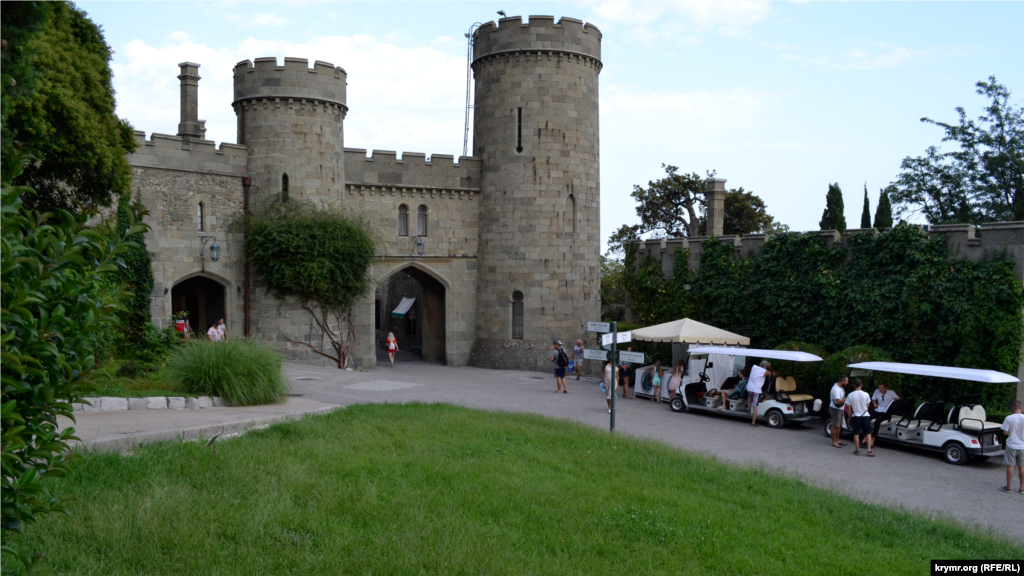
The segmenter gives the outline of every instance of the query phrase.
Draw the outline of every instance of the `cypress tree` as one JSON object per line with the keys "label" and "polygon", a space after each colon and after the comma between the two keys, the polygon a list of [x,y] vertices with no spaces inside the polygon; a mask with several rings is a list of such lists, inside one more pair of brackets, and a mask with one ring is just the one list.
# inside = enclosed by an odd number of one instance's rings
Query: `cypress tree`
{"label": "cypress tree", "polygon": [[889,196],[889,188],[885,188],[880,190],[880,195],[874,218],[874,228],[879,229],[892,228],[893,224],[893,219],[891,206]]}
{"label": "cypress tree", "polygon": [[844,211],[844,204],[841,190],[839,184],[829,184],[826,200],[826,204],[820,224],[820,230],[837,230],[843,233],[846,231],[846,225]]}
{"label": "cypress tree", "polygon": [[864,202],[861,220],[860,228],[864,229],[871,228],[871,218],[869,200],[868,196],[868,192],[865,181],[864,190]]}

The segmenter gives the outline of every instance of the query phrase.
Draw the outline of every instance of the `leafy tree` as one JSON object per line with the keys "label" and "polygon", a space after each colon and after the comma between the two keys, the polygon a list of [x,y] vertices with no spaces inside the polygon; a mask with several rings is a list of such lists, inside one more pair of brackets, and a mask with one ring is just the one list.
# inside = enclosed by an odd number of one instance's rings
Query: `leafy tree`
{"label": "leafy tree", "polygon": [[[76,440],[73,427],[58,431],[58,416],[74,419],[71,406],[96,387],[97,363],[93,351],[116,319],[115,313],[130,295],[123,286],[110,289],[103,280],[118,270],[118,259],[130,247],[113,223],[101,224],[97,230],[86,226],[95,211],[44,213],[26,210],[20,198],[33,193],[29,188],[11,186],[10,181],[19,175],[24,158],[16,156],[7,142],[3,153],[4,175],[2,194],[2,263],[0,267],[0,341],[2,405],[2,520],[3,552],[20,558],[30,572],[42,555],[20,555],[8,546],[9,537],[44,513],[64,510],[69,497],[56,495],[51,484],[42,482],[44,477],[60,477],[67,471],[74,456],[69,443]],[[129,221],[127,235],[144,233],[146,226]]]}
{"label": "leafy tree", "polygon": [[881,190],[878,205],[875,214],[873,227],[880,230],[893,227],[893,220],[892,211],[889,194],[892,187],[890,186]]}
{"label": "leafy tree", "polygon": [[837,230],[844,233],[846,229],[846,224],[844,212],[844,204],[841,190],[839,184],[829,184],[826,200],[826,204],[820,224],[820,230]]}
{"label": "leafy tree", "polygon": [[[150,296],[154,287],[154,278],[152,268],[152,259],[146,246],[144,234],[136,234],[129,238],[133,245],[128,250],[123,258],[123,265],[119,270],[119,280],[124,283],[133,295],[127,300],[125,309],[119,313],[119,340],[118,345],[120,357],[144,357],[148,360],[156,360],[151,357],[153,336],[156,331],[151,323]],[[117,223],[120,234],[125,234],[132,224],[135,215],[141,213],[144,207],[138,203],[132,204],[128,196],[122,196],[119,200],[117,215]]]}
{"label": "leafy tree", "polygon": [[308,346],[315,352],[336,361],[340,369],[347,367],[351,350],[355,343],[355,328],[351,315],[352,305],[369,289],[369,271],[376,249],[375,232],[368,220],[293,200],[286,202],[270,202],[242,223],[248,227],[246,251],[257,272],[277,299],[296,297],[323,335],[319,346],[285,337],[293,343]]}
{"label": "leafy tree", "polygon": [[891,187],[891,201],[896,204],[899,213],[922,213],[932,224],[963,223],[976,223],[1005,220],[1024,220],[1024,106],[1015,107],[1010,101],[1011,92],[1004,86],[999,84],[993,75],[988,80],[976,82],[976,92],[990,101],[976,121],[968,120],[964,108],[957,106],[958,120],[954,125],[922,117],[923,122],[941,127],[945,133],[941,141],[955,143],[958,148],[944,153],[934,146],[927,148],[923,157],[905,158],[900,165],[902,171]]}
{"label": "leafy tree", "polygon": [[606,256],[601,256],[601,317],[603,321],[625,321],[626,299],[626,273],[623,261]]}
{"label": "leafy tree", "polygon": [[115,102],[110,65],[112,51],[105,41],[101,29],[71,3],[51,3],[26,17],[31,6],[15,11],[16,19],[9,20],[9,8],[6,4],[2,13],[4,39],[10,31],[22,43],[10,49],[16,75],[37,80],[34,90],[5,92],[3,137],[5,141],[17,140],[30,153],[42,161],[27,165],[18,182],[36,189],[36,193],[23,199],[27,208],[63,208],[77,211],[88,202],[108,206],[113,199],[129,192],[131,173],[125,155],[134,151],[135,143],[132,128],[128,122],[115,116]]}
{"label": "leafy tree", "polygon": [[865,182],[864,189],[864,201],[860,228],[865,229],[871,228],[871,217],[870,208],[867,187]]}
{"label": "leafy tree", "polygon": [[2,138],[5,143],[13,140],[7,126],[7,117],[12,100],[25,97],[33,92],[38,84],[39,73],[32,64],[39,44],[29,42],[42,28],[48,22],[54,5],[48,2],[30,1],[4,3],[0,18],[0,33],[3,41],[0,50],[0,59],[2,66],[0,81],[2,125]]}
{"label": "leafy tree", "polygon": [[[746,191],[741,187],[737,189],[730,189],[726,194],[724,204],[723,235],[749,234],[760,233],[779,233],[788,231],[788,226],[778,222],[768,213],[765,202],[751,191]],[[702,233],[706,233],[706,223],[702,222]]]}

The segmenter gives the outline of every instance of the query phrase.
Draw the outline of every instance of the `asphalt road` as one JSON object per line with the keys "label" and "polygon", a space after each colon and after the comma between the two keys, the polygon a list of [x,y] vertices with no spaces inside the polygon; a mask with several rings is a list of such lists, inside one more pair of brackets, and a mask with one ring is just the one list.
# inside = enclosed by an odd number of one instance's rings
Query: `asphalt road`
{"label": "asphalt road", "polygon": [[[1024,495],[1002,493],[997,489],[1005,482],[1005,469],[1000,458],[973,461],[959,467],[945,463],[940,454],[885,447],[876,448],[876,458],[852,455],[852,439],[844,450],[832,448],[819,420],[813,420],[798,428],[770,429],[763,425],[757,428],[732,417],[693,413],[673,414],[666,404],[618,397],[616,427],[618,433],[660,440],[683,449],[704,453],[724,461],[774,469],[814,485],[829,488],[867,502],[903,507],[933,516],[952,518],[964,523],[991,527],[1024,542]],[[381,402],[444,402],[480,409],[536,413],[559,418],[567,418],[607,430],[610,422],[605,400],[596,380],[569,378],[569,394],[555,394],[554,377],[543,373],[493,370],[465,367],[454,368],[415,360],[399,360],[392,369],[384,357],[376,371],[356,372],[299,364],[286,364],[285,372],[293,384],[293,393],[312,400],[341,405]]]}

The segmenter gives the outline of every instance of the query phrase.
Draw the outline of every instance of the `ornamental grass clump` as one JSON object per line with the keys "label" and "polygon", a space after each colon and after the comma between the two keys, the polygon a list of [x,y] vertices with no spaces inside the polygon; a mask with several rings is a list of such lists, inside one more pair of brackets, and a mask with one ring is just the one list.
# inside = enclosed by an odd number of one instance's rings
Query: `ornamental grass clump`
{"label": "ornamental grass clump", "polygon": [[232,340],[224,342],[196,341],[179,347],[173,351],[168,361],[167,371],[171,379],[181,385],[183,391],[206,396],[220,396],[233,405],[255,405],[282,402],[288,392],[288,383],[281,371],[281,355],[255,340]]}

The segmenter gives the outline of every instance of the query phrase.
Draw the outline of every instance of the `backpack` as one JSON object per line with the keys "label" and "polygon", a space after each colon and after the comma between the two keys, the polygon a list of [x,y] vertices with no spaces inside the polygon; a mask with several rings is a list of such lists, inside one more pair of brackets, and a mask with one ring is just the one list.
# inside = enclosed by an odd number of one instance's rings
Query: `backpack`
{"label": "backpack", "polygon": [[568,366],[569,362],[566,354],[564,348],[559,348],[557,351],[557,365],[564,368],[564,367]]}

